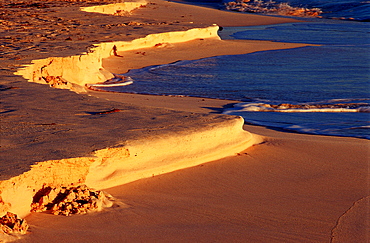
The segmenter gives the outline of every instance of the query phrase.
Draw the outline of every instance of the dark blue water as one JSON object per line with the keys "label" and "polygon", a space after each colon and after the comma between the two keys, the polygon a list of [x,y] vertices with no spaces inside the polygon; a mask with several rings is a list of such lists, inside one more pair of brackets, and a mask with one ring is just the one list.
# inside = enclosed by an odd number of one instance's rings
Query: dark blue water
{"label": "dark blue water", "polygon": [[286,50],[267,51],[241,55],[220,56],[193,61],[183,61],[167,65],[155,66],[130,71],[128,75],[134,80],[133,84],[119,88],[103,88],[110,91],[140,93],[164,95],[181,95],[235,100],[244,101],[233,108],[224,111],[224,113],[243,116],[246,122],[288,130],[307,133],[370,138],[370,54],[369,50],[370,40],[368,22],[315,19],[309,18],[310,22],[264,26],[229,28],[219,34],[224,38],[246,39],[318,44],[321,46],[304,47]]}
{"label": "dark blue water", "polygon": [[[370,115],[369,111],[370,95],[370,79],[369,24],[365,23],[342,21],[313,21],[309,23],[286,24],[273,26],[252,27],[238,31],[230,36],[239,39],[249,39],[282,41],[300,43],[320,44],[320,46],[251,54],[247,57],[252,64],[247,65],[258,67],[262,65],[265,70],[264,74],[269,75],[271,88],[263,90],[249,101],[224,113],[244,116],[251,123],[309,133],[361,137],[370,138]],[[290,109],[266,109],[266,105],[277,105],[283,103],[298,105]],[[306,106],[311,105],[306,109],[299,109],[299,106]],[[256,77],[251,78],[263,82]],[[284,88],[275,87],[280,85]],[[261,78],[265,78],[262,73]]]}

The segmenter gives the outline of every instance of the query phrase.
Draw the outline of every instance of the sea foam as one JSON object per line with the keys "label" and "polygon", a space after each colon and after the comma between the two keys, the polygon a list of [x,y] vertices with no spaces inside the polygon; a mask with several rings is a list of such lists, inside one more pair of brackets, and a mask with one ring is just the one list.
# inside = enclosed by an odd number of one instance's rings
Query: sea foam
{"label": "sea foam", "polygon": [[282,103],[274,104],[272,101],[271,103],[265,102],[245,102],[234,105],[234,108],[225,111],[224,114],[231,114],[236,111],[241,112],[255,111],[264,112],[370,112],[370,105],[367,103],[315,103],[317,104],[309,103],[299,103],[295,104],[287,103]]}

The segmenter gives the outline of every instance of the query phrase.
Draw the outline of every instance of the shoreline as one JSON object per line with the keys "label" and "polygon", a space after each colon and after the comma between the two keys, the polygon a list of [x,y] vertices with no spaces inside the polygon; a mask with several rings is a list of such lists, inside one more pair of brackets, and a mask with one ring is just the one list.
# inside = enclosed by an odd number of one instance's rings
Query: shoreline
{"label": "shoreline", "polygon": [[[113,151],[116,148],[125,150],[128,147],[124,145],[127,141],[135,141],[141,143],[153,136],[154,140],[159,138],[158,148],[172,146],[182,139],[189,140],[189,146],[180,149],[185,149],[186,152],[197,147],[196,144],[202,144],[208,139],[211,142],[206,147],[209,150],[217,151],[216,157],[208,157],[195,163],[188,164],[189,158],[198,157],[203,153],[208,156],[209,151],[194,151],[189,154],[190,157],[184,157],[180,159],[180,166],[171,167],[162,172],[163,169],[159,167],[154,170],[148,170],[148,175],[136,177],[133,180],[150,177],[151,174],[156,175],[156,169],[160,168],[159,174],[166,172],[187,170],[178,170],[191,166],[191,170],[198,168],[196,165],[226,157],[226,160],[235,159],[235,153],[237,156],[248,147],[262,142],[260,136],[251,134],[259,134],[270,140],[283,141],[289,145],[292,138],[289,134],[277,133],[264,128],[256,128],[252,126],[244,125],[245,131],[241,129],[242,123],[240,118],[225,116],[225,115],[206,115],[212,108],[219,109],[222,105],[228,105],[224,101],[199,98],[190,99],[187,96],[169,106],[169,97],[150,97],[156,100],[156,103],[139,95],[126,95],[126,98],[116,99],[110,94],[97,96],[105,96],[104,100],[84,95],[78,95],[66,90],[53,90],[45,86],[26,82],[19,77],[15,79],[20,81],[5,82],[4,91],[12,94],[8,95],[5,103],[6,110],[4,110],[7,119],[5,126],[6,129],[21,128],[31,135],[34,129],[39,134],[21,139],[22,133],[8,136],[2,148],[6,148],[7,152],[22,150],[17,156],[4,156],[8,160],[5,166],[22,157],[33,156],[33,151],[43,151],[31,160],[21,161],[21,170],[28,171],[28,166],[44,161],[43,163],[38,163],[38,167],[41,168],[40,174],[44,174],[47,171],[40,167],[56,167],[51,181],[45,184],[80,183],[84,181],[90,181],[91,185],[99,185],[88,178],[93,162],[106,161],[106,158],[112,158],[112,161],[116,158],[123,158],[127,156],[125,151],[121,152]],[[31,181],[24,180],[22,178],[2,182],[3,211],[9,209],[9,207],[18,208],[20,214],[24,214],[28,206],[24,205],[24,197],[19,200],[13,197],[24,189],[25,194],[29,201],[32,194],[46,182],[43,179],[36,183],[37,185],[31,186],[36,174],[30,176]],[[342,143],[352,147],[353,144],[361,144],[359,151],[365,151],[367,142],[361,142],[351,139],[339,139],[331,137],[324,139],[327,146],[329,142],[335,141],[340,144]],[[266,48],[266,45],[275,45],[275,48],[279,49],[276,45],[280,45],[280,48],[288,43],[266,43],[258,41],[238,43],[234,50],[240,52],[240,46],[249,47],[252,43],[256,49],[256,46],[261,45],[259,48]],[[107,168],[109,172],[98,179],[92,173],[93,179],[102,183],[100,188],[117,186],[123,183],[121,180],[107,183],[106,177],[111,174],[121,174],[109,171],[111,168]],[[222,140],[228,137],[226,134],[236,134],[230,138],[235,141],[227,141],[214,143],[213,135],[205,135],[198,131],[204,130],[204,127],[210,127],[211,134],[220,131],[219,139]],[[109,59],[117,59],[118,57],[111,57],[105,60],[105,64],[101,64],[108,70],[112,71],[132,68],[121,64],[117,65],[117,60],[109,64]],[[32,234],[26,236],[25,240],[30,242],[40,240],[40,237],[48,237],[48,232],[55,232],[52,228],[51,231],[38,231],[37,227]],[[158,13],[153,12],[153,9],[149,8],[139,9],[138,14],[145,15],[146,18],[156,16],[158,21],[162,21],[162,15],[158,16]],[[130,65],[146,65],[144,60],[138,60],[138,64],[134,64],[134,59],[129,56],[138,56],[135,51],[118,53],[120,56],[123,53],[126,60],[122,59],[124,63],[128,59],[133,62]],[[311,140],[318,144],[318,140],[323,139],[319,136],[308,139],[305,135],[300,134],[292,139],[297,141]],[[66,177],[56,180],[55,179],[61,173],[56,171],[66,164],[73,165],[71,168],[61,174],[67,173]],[[165,48],[173,48],[173,44],[166,46],[159,51],[152,48],[145,51],[149,55],[151,50],[155,56],[160,56],[160,51],[166,52]],[[112,107],[119,111],[113,114],[94,116],[93,113],[111,110]],[[24,106],[21,110],[16,104],[19,104],[19,98],[13,96],[27,97]],[[150,153],[143,156],[144,158],[154,151],[145,151],[147,146],[141,144],[136,145],[133,148],[143,147],[141,153]],[[184,10],[194,9],[195,13],[205,11],[205,9],[188,5]],[[235,20],[235,13],[230,14],[230,20],[222,19],[225,26]],[[178,150],[173,149],[174,152],[169,158],[170,161],[178,160]],[[103,157],[96,156],[93,158],[92,152],[108,151]],[[214,41],[221,43],[215,38],[210,41],[210,52],[215,51]],[[30,95],[30,91],[45,92],[44,97],[38,97],[37,94]],[[27,125],[12,124],[12,121],[19,120],[17,117],[22,117],[22,122]],[[195,134],[177,137],[184,131],[194,131]],[[82,143],[73,149],[74,143],[67,142],[74,139]],[[126,184],[122,187],[140,184],[148,178],[137,182]],[[185,52],[190,55],[189,51],[186,51],[190,47],[185,45],[184,52],[178,52],[183,57]],[[31,219],[31,226],[38,224],[38,221],[32,221],[33,213],[27,218]],[[359,196],[362,192],[347,198],[347,202]],[[130,122],[130,119],[138,123],[137,124],[121,124],[123,121]],[[45,106],[37,102],[47,100],[51,103]],[[77,162],[83,167],[77,170],[75,158],[81,161]],[[159,2],[149,7],[161,8]],[[219,14],[216,10],[212,10],[213,18]],[[248,22],[250,24],[255,22],[246,19],[239,23]],[[164,156],[160,153],[154,158],[157,160]],[[169,8],[168,3],[163,5],[167,12]],[[257,22],[264,18],[259,15],[255,21]],[[165,139],[163,137],[166,133],[173,134]],[[52,101],[56,99],[64,104],[58,104]],[[210,16],[203,18],[203,21],[209,21]],[[54,110],[54,113],[46,114],[46,111]],[[80,159],[88,155],[86,162]],[[97,166],[97,174],[99,174],[101,167]],[[71,221],[83,219],[78,216]],[[225,127],[225,133],[218,128]],[[62,134],[61,137],[55,137],[54,134]],[[112,134],[119,135],[112,140]],[[206,50],[200,55],[208,55]],[[72,111],[68,110],[68,107],[74,106]],[[176,55],[167,58],[177,59]],[[149,158],[148,166],[153,164]],[[366,158],[361,158],[362,163],[366,161]],[[61,147],[59,143],[68,143]],[[47,160],[41,160],[37,158],[49,158]],[[14,114],[12,107],[17,107]],[[165,178],[173,173],[163,175]],[[209,25],[209,23],[202,23],[200,25]],[[107,50],[111,50],[112,42]],[[236,42],[226,42],[235,45]],[[112,99],[113,101],[105,101],[105,99]],[[201,137],[198,140],[193,135]],[[196,18],[194,16],[189,16],[190,19]],[[14,184],[6,187],[7,183]],[[176,9],[181,5],[174,5]],[[194,43],[187,43],[193,47]],[[189,100],[193,100],[191,107]],[[12,201],[13,205],[9,205],[9,201]],[[41,219],[47,215],[40,215]],[[209,40],[198,41],[203,43]],[[288,140],[281,139],[287,136]],[[273,21],[267,16],[268,21]],[[218,151],[221,147],[224,151]],[[126,168],[122,168],[122,171],[126,171]],[[7,192],[4,189],[11,189]],[[336,210],[343,209],[343,206]],[[153,60],[148,60],[150,64]],[[27,121],[26,116],[30,116]],[[175,140],[171,140],[172,135]],[[102,213],[102,218],[106,213]],[[280,18],[271,18],[275,20]],[[170,49],[174,55],[173,49]],[[163,62],[163,59],[157,62]],[[166,144],[160,144],[167,141]],[[211,145],[217,145],[215,148]],[[58,219],[49,219],[58,221]],[[149,16],[148,13],[154,14]],[[131,180],[124,181],[126,183]]]}

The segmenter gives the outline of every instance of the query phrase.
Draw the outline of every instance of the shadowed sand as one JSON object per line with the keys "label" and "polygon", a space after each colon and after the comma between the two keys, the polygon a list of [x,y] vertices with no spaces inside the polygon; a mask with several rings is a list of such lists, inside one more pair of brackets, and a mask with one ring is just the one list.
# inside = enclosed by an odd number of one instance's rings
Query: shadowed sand
{"label": "shadowed sand", "polygon": [[[2,193],[2,210],[10,205],[24,214],[29,206],[22,197],[31,200],[32,189],[40,188],[43,183],[62,184],[85,182],[104,188],[116,198],[115,206],[101,212],[80,216],[66,217],[34,212],[26,217],[31,227],[30,232],[19,241],[28,242],[245,242],[362,242],[368,237],[368,183],[369,141],[361,139],[317,136],[278,132],[261,127],[242,125],[241,118],[212,114],[233,101],[180,97],[161,97],[142,95],[101,93],[89,91],[94,97],[65,90],[51,89],[44,85],[27,83],[20,77],[11,74],[13,63],[24,64],[30,60],[50,57],[50,53],[26,50],[22,61],[14,61],[12,51],[5,55],[5,68],[1,70],[3,102],[2,119],[3,130],[2,145],[1,187],[9,190]],[[237,26],[291,22],[295,20],[234,13],[161,1],[156,1],[127,15],[115,17],[89,13],[83,16],[76,14],[76,8],[62,8],[63,17],[70,16],[84,23],[95,20],[95,25],[81,24],[81,31],[90,31],[92,37],[66,44],[51,40],[50,45],[70,46],[64,52],[52,53],[56,56],[76,55],[84,50],[86,42],[107,36],[114,41],[131,41],[151,34],[207,27],[215,23],[222,26]],[[298,47],[303,45],[254,41],[222,41],[216,38],[202,39],[180,44],[166,44],[162,46],[126,52],[118,51],[123,58],[115,56],[104,59],[102,65],[110,72],[123,73],[130,69],[188,59],[194,59],[211,56]],[[132,173],[119,166],[117,172],[99,174],[100,170],[109,168],[91,166],[113,158],[112,164],[125,160],[132,148],[141,148],[144,155],[143,169],[147,166],[166,165],[167,160],[149,161],[153,140],[166,154],[166,149],[175,147],[180,153],[170,154],[168,161],[180,161],[180,165],[164,171],[148,170],[145,176],[129,178]],[[96,30],[100,23],[119,23],[133,21],[153,24],[113,27],[107,32]],[[201,161],[211,163],[189,163],[191,158],[212,153],[218,155]],[[197,137],[199,146],[181,147]],[[204,147],[204,141],[211,141],[212,128],[217,137]],[[134,142],[149,143],[147,151],[142,143],[130,147]],[[36,162],[43,162],[33,167],[35,174],[27,173]],[[118,111],[113,113],[103,113],[112,110]],[[42,47],[42,42],[35,50]]]}

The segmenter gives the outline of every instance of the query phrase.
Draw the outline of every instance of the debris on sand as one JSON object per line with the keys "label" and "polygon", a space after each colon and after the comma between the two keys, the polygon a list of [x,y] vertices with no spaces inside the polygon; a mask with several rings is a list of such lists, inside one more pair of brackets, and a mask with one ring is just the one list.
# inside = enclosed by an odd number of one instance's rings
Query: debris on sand
{"label": "debris on sand", "polygon": [[114,204],[111,200],[113,197],[101,191],[95,190],[89,188],[85,185],[80,185],[76,187],[45,187],[40,190],[34,197],[31,207],[31,212],[43,212],[49,210],[51,214],[58,215],[63,215],[68,216],[74,214],[85,214],[89,212],[100,211],[106,207],[110,207]]}

